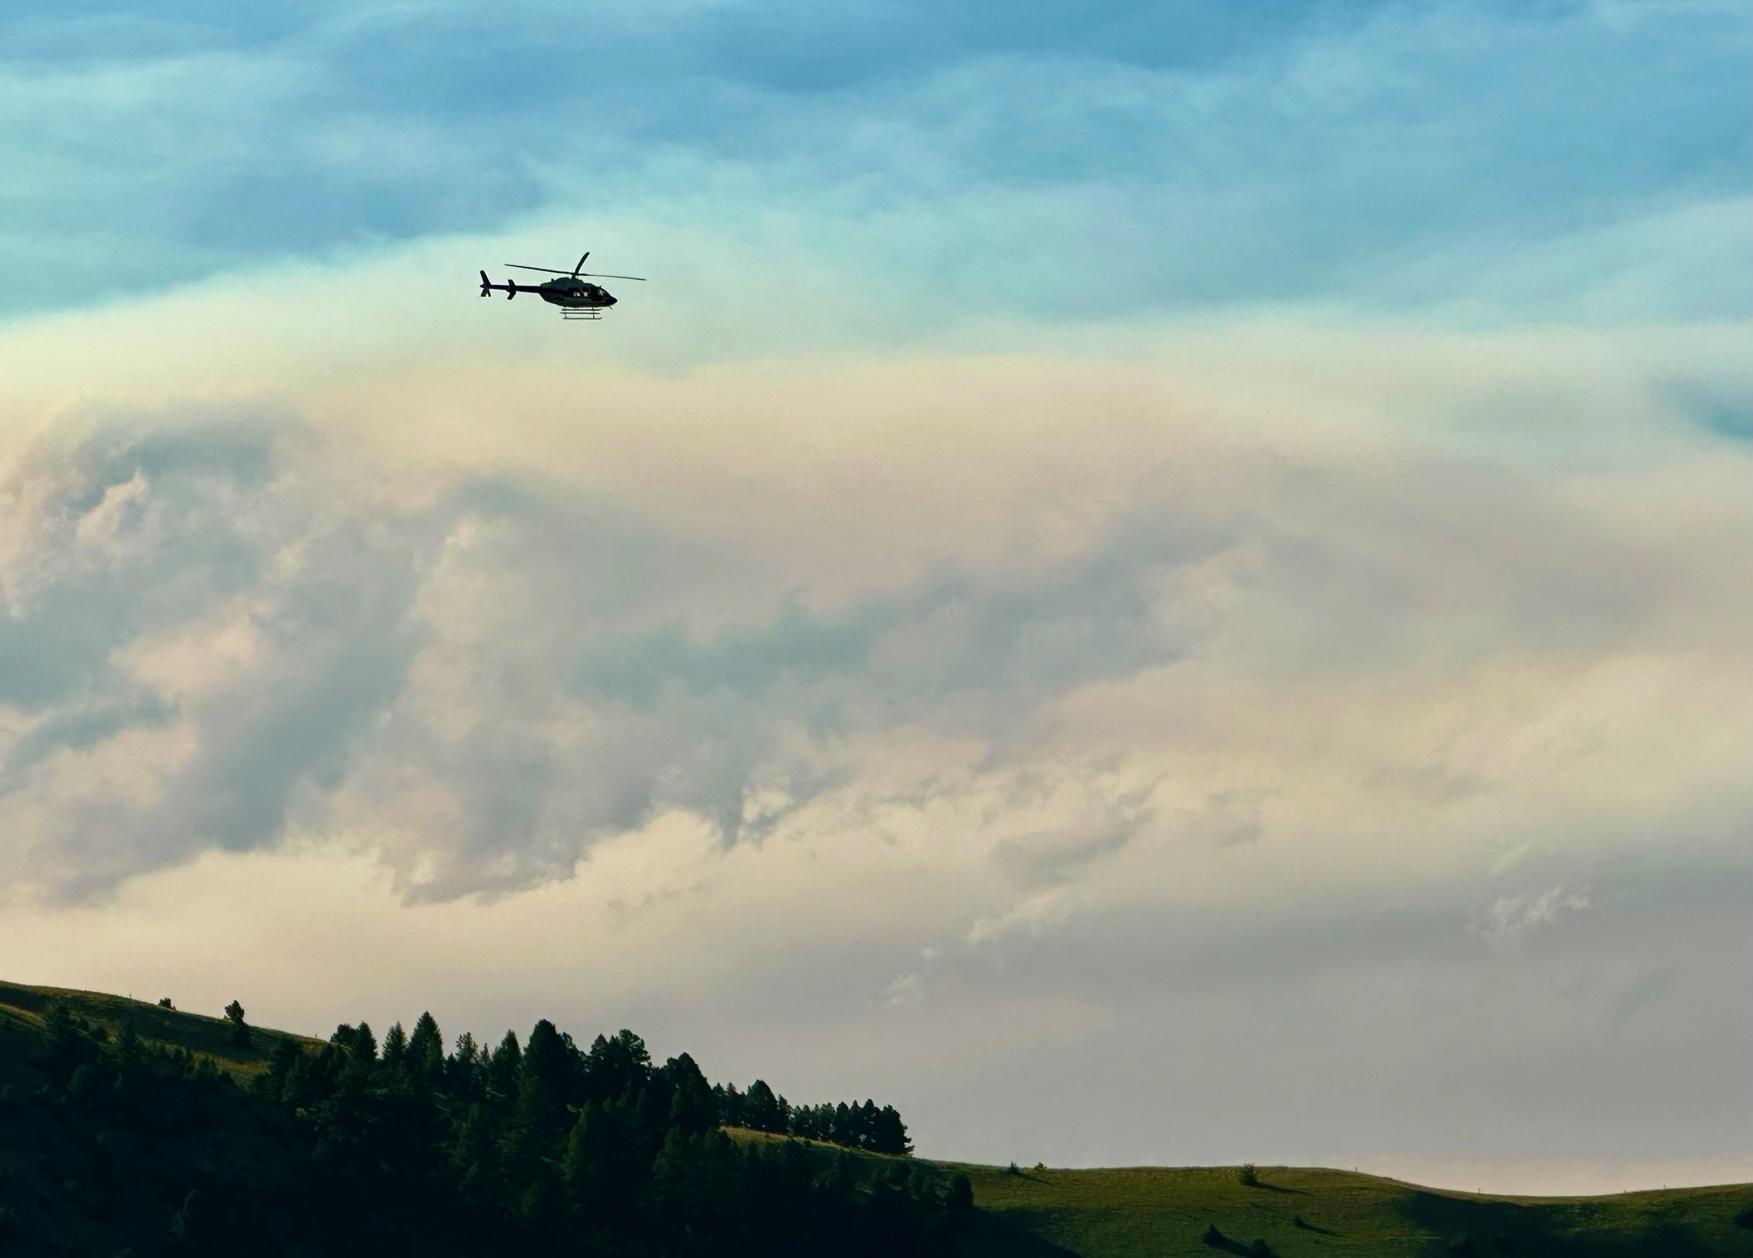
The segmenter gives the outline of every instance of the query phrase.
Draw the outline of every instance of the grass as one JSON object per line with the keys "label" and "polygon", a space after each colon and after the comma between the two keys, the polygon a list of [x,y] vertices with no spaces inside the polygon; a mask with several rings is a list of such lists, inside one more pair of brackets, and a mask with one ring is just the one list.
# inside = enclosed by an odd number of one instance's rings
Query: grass
{"label": "grass", "polygon": [[321,1042],[284,1032],[252,1028],[251,1044],[243,1047],[233,1043],[226,1019],[160,1007],[155,1002],[93,992],[0,982],[0,1036],[8,1029],[28,1035],[40,1034],[46,1009],[58,1000],[86,1021],[105,1027],[113,1037],[126,1025],[148,1044],[187,1049],[198,1057],[208,1057],[221,1069],[242,1081],[266,1069],[280,1043],[290,1041],[315,1049]]}
{"label": "grass", "polygon": [[[1753,1184],[1651,1191],[1600,1197],[1508,1197],[1444,1191],[1368,1174],[1313,1168],[1259,1167],[1255,1186],[1244,1185],[1237,1166],[1183,1168],[1027,1169],[916,1159],[946,1178],[964,1172],[973,1186],[977,1217],[964,1249],[968,1258],[1159,1258],[1164,1255],[1244,1254],[1259,1239],[1280,1257],[1446,1258],[1470,1253],[1477,1258],[1634,1258],[1744,1258],[1753,1251],[1753,1233],[1734,1219],[1753,1203]],[[782,1137],[733,1129],[737,1140],[775,1142]],[[1201,1238],[1215,1225],[1225,1242],[1212,1246]],[[852,1156],[891,1163],[904,1160],[856,1152]],[[823,1155],[841,1151],[822,1144]]]}
{"label": "grass", "polygon": [[[1258,1168],[1258,1187],[1240,1184],[1237,1167],[1009,1171],[989,1166],[940,1164],[945,1171],[969,1174],[977,1207],[988,1220],[971,1254],[1033,1253],[1112,1258],[1244,1251],[1261,1239],[1278,1255],[1446,1255],[1471,1252],[1481,1258],[1497,1255],[1657,1255],[1686,1258],[1753,1253],[1753,1233],[1736,1226],[1733,1217],[1753,1200],[1753,1185],[1655,1191],[1591,1198],[1511,1198],[1447,1192],[1354,1172],[1304,1168]],[[1214,1224],[1230,1244],[1209,1246],[1199,1239]]]}
{"label": "grass", "polygon": [[[1753,1232],[1734,1219],[1753,1204],[1753,1185],[1665,1190],[1586,1198],[1499,1197],[1437,1190],[1386,1178],[1327,1169],[1258,1167],[1256,1185],[1244,1185],[1236,1166],[1192,1168],[1029,1169],[918,1160],[946,1177],[965,1172],[972,1183],[977,1214],[963,1249],[970,1258],[1120,1258],[1246,1253],[1257,1239],[1281,1257],[1440,1258],[1470,1253],[1477,1258],[1628,1258],[1652,1254],[1667,1258],[1744,1258],[1753,1252]],[[127,1024],[144,1040],[205,1056],[242,1081],[265,1068],[280,1041],[289,1040],[314,1050],[319,1040],[256,1028],[249,1048],[233,1045],[225,1020],[107,994],[0,983],[0,1084],[40,1035],[47,1006],[60,999],[82,1018],[117,1032]],[[735,1130],[733,1137],[754,1142],[781,1138]],[[1224,1239],[1215,1246],[1200,1239],[1214,1224]],[[890,1163],[904,1159],[853,1154]]]}

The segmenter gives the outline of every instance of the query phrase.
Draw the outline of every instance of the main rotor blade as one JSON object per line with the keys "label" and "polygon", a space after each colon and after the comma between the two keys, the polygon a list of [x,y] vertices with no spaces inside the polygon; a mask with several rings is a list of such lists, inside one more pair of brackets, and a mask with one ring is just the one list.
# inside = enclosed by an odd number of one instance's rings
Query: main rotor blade
{"label": "main rotor blade", "polygon": [[578,272],[577,275],[582,276],[587,276],[595,278],[611,278],[632,280],[645,281],[647,277],[637,277],[625,275],[612,275],[604,273],[590,273]]}
{"label": "main rotor blade", "polygon": [[522,264],[502,264],[508,267],[518,269],[525,269],[535,271],[544,272],[562,275],[571,275],[573,272],[558,269],[530,266]]}

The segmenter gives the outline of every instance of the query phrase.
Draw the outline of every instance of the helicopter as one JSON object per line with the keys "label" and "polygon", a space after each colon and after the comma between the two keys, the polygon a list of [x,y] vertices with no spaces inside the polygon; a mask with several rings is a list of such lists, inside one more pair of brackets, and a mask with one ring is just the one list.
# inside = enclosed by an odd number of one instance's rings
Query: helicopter
{"label": "helicopter", "polygon": [[582,278],[611,278],[644,281],[645,277],[584,273],[582,268],[591,253],[586,251],[571,271],[517,264],[503,264],[509,268],[538,271],[565,277],[541,282],[536,285],[520,285],[513,280],[503,284],[493,284],[484,270],[480,272],[480,297],[487,297],[491,291],[506,291],[508,300],[514,299],[518,292],[538,293],[546,303],[562,306],[562,317],[566,320],[598,321],[605,310],[617,304],[617,299],[606,290]]}

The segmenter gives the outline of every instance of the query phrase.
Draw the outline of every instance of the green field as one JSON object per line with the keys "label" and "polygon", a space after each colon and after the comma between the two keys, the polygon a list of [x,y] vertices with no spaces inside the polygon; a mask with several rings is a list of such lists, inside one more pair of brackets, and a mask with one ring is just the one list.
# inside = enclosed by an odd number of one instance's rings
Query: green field
{"label": "green field", "polygon": [[[1480,1255],[1659,1255],[1671,1258],[1753,1255],[1753,1230],[1736,1220],[1753,1206],[1753,1185],[1653,1191],[1594,1198],[1510,1198],[1441,1191],[1358,1173],[1306,1168],[1259,1167],[1256,1187],[1242,1184],[1236,1167],[1075,1170],[1005,1168],[914,1159],[947,1179],[959,1172],[970,1177],[976,1211],[962,1251],[974,1258],[1009,1255],[1025,1258],[1078,1255],[1088,1258],[1263,1252],[1279,1255]],[[242,1081],[262,1070],[280,1042],[290,1039],[315,1048],[318,1040],[257,1029],[250,1048],[235,1047],[222,1020],[110,995],[0,983],[0,1083],[26,1084],[29,1055],[42,1036],[44,1011],[52,1001],[63,1001],[85,1019],[117,1032],[126,1024],[144,1040],[205,1056]],[[34,1164],[14,1150],[10,1169],[0,1146],[0,1195],[9,1171],[15,1190],[39,1178]],[[739,1131],[742,1140],[775,1140],[780,1138]],[[846,1155],[822,1145],[823,1159]]]}
{"label": "green field", "polygon": [[[1536,1255],[1747,1255],[1753,1252],[1753,1233],[1733,1221],[1753,1200],[1753,1185],[1644,1192],[1597,1198],[1507,1198],[1445,1192],[1358,1173],[1306,1168],[1258,1168],[1259,1187],[1242,1186],[1235,1167],[1020,1171],[978,1166],[956,1166],[970,1175],[982,1220],[971,1254],[1126,1256],[1242,1252],[1261,1239],[1278,1255],[1435,1255],[1456,1253]],[[1228,1243],[1209,1247],[1200,1238],[1214,1224]]]}

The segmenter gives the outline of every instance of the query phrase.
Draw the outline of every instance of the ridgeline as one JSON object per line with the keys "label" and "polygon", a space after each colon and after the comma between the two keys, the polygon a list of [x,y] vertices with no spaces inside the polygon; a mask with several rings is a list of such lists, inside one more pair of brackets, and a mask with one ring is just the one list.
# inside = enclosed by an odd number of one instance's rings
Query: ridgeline
{"label": "ridgeline", "polygon": [[1683,1258],[1753,1253],[1753,1185],[1575,1198],[1503,1198],[1437,1191],[1367,1175],[1291,1167],[1063,1170],[940,1163],[912,1156],[900,1114],[870,1101],[794,1106],[759,1079],[745,1091],[710,1082],[686,1053],[657,1065],[630,1031],[581,1046],[545,1020],[489,1049],[464,1034],[448,1049],[429,1015],[408,1032],[342,1024],[326,1041],[250,1026],[240,1004],[213,1018],[115,996],[0,983],[0,1255],[279,1255],[289,1257],[397,1252],[431,1255],[955,1255],[1048,1258],[1186,1254],[1303,1255],[1665,1255]]}

